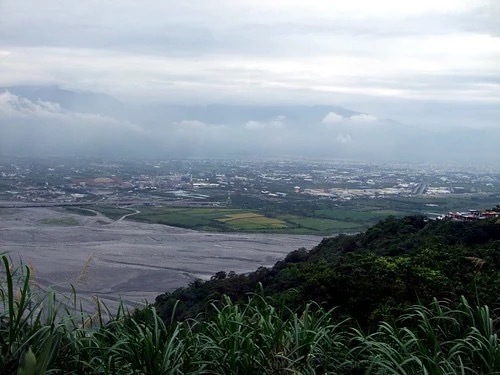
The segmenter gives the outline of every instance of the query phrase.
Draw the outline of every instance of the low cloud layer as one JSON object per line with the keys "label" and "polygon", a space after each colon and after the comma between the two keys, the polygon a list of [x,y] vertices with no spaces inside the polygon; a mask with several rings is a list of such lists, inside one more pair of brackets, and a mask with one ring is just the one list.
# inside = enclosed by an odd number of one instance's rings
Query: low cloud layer
{"label": "low cloud layer", "polygon": [[[395,106],[401,101],[416,103],[423,101],[453,102],[458,106],[465,102],[500,103],[498,62],[500,58],[499,28],[500,10],[497,0],[384,1],[352,0],[347,2],[320,0],[266,1],[230,0],[197,3],[154,0],[145,3],[132,0],[113,0],[102,2],[62,2],[55,0],[5,0],[0,3],[0,86],[27,84],[53,84],[72,89],[104,92],[126,100],[132,99],[140,102],[161,101],[186,105],[218,103],[227,104],[247,104],[344,105],[369,100],[378,104],[389,97]],[[379,106],[381,117],[388,117],[383,106]],[[411,111],[412,118],[417,122],[418,113]]]}
{"label": "low cloud layer", "polygon": [[[465,127],[455,128],[453,135],[441,129],[428,128],[423,132],[421,128],[413,127],[366,113],[357,113],[338,107],[303,107],[291,106],[269,107],[257,106],[247,107],[229,106],[203,107],[136,106],[123,104],[113,114],[109,107],[107,115],[88,111],[89,93],[85,95],[85,112],[75,109],[70,109],[56,102],[25,97],[4,91],[0,96],[0,148],[3,155],[60,156],[99,156],[159,158],[166,157],[289,157],[296,158],[309,157],[316,158],[394,161],[486,162],[490,164],[500,162],[495,140],[500,139],[500,132],[494,127],[478,132],[474,129]],[[120,119],[123,108],[128,108],[128,114],[137,120],[133,122]],[[76,98],[71,105],[78,109]]]}
{"label": "low cloud layer", "polygon": [[131,141],[145,139],[146,132],[139,126],[126,121],[122,121],[96,113],[82,113],[65,110],[57,103],[39,100],[35,102],[15,95],[8,92],[0,93],[0,148],[4,154],[63,155],[68,154],[83,155],[87,152],[97,152],[104,155],[117,152],[133,145]]}
{"label": "low cloud layer", "polygon": [[0,95],[0,153],[147,156],[261,157],[270,156],[345,158],[372,160],[411,160],[499,162],[498,144],[500,137],[500,2],[496,0],[439,0],[399,1],[391,0],[307,1],[227,0],[215,1],[121,0],[66,2],[57,0],[1,0],[0,5],[0,87],[19,88]]}
{"label": "low cloud layer", "polygon": [[378,120],[376,116],[364,113],[356,114],[349,116],[343,116],[334,112],[330,112],[323,118],[322,123],[327,125],[344,124],[348,123],[353,124],[363,124],[376,123]]}

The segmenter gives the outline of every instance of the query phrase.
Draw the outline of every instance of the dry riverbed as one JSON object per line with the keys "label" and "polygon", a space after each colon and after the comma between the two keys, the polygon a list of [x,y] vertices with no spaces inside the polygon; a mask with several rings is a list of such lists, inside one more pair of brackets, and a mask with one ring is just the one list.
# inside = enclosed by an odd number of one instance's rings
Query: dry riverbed
{"label": "dry riverbed", "polygon": [[126,220],[113,221],[99,214],[95,216],[83,216],[69,213],[60,209],[36,208],[10,209],[0,208],[0,253],[7,252],[16,264],[22,262],[31,266],[35,273],[35,281],[43,288],[50,288],[67,293],[73,285],[82,299],[86,310],[91,311],[95,308],[95,295],[113,309],[120,298],[130,306],[147,300],[152,303],[158,294],[186,285],[197,278],[208,278],[218,271],[234,271],[238,273],[253,271],[259,267],[272,265],[291,251],[301,247],[311,248],[320,242],[321,238],[317,236],[274,234],[258,234],[206,233],[160,225],[139,223]]}

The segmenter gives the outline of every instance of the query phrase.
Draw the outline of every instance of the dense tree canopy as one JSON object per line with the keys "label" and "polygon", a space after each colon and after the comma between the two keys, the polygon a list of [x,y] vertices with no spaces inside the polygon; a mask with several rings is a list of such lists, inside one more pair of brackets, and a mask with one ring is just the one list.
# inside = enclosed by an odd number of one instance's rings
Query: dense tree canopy
{"label": "dense tree canopy", "polygon": [[271,302],[276,305],[284,305],[295,311],[299,311],[310,301],[315,301],[327,309],[337,307],[336,313],[356,318],[361,326],[371,326],[380,320],[397,316],[407,307],[418,302],[428,303],[432,298],[458,300],[463,294],[471,301],[477,301],[494,306],[497,302],[497,292],[491,292],[500,290],[500,226],[495,219],[472,222],[430,221],[420,215],[398,219],[390,217],[360,234],[351,236],[345,235],[325,239],[317,246],[309,251],[302,249],[294,250],[282,261],[277,262],[271,269],[261,268],[247,275],[219,272],[207,281],[196,280],[187,287],[157,296],[156,305],[160,315],[166,320],[191,317],[206,311],[211,302],[226,294],[234,301],[245,301],[247,293],[255,291],[259,282]]}

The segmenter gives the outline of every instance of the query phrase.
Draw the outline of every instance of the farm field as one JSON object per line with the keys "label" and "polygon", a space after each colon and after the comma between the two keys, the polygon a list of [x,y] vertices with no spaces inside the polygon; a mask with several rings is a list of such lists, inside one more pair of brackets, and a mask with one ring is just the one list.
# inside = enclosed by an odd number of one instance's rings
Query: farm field
{"label": "farm field", "polygon": [[[92,210],[95,211],[99,212],[105,216],[113,220],[116,220],[123,216],[132,212],[134,211],[124,208],[105,206],[92,206]],[[73,212],[75,213],[82,214],[82,213],[74,211]],[[70,207],[74,210],[76,208]]]}
{"label": "farm field", "polygon": [[139,209],[140,213],[131,217],[132,220],[180,227],[198,230],[232,232],[267,232],[328,235],[345,231],[350,232],[359,231],[363,225],[353,222],[326,218],[310,217],[288,214],[267,215],[256,211],[241,209],[213,208],[190,208],[148,207]]}
{"label": "farm field", "polygon": [[400,217],[419,214],[433,217],[453,211],[463,211],[469,209],[483,209],[495,206],[497,197],[483,197],[443,198],[423,197],[374,199],[359,199],[339,204],[331,201],[291,201],[281,204],[251,200],[242,201],[232,207],[165,206],[136,206],[130,207],[94,206],[86,208],[71,207],[71,212],[83,215],[98,212],[112,220],[124,219],[147,223],[159,224],[210,232],[229,232],[310,234],[324,236],[329,236],[341,233],[353,233],[362,231],[379,221],[389,216]]}

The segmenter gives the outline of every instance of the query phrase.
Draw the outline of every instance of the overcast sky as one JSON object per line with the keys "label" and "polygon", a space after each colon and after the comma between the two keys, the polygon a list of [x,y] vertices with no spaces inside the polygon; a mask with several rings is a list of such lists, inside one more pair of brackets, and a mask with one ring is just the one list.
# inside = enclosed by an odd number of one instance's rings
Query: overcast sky
{"label": "overcast sky", "polygon": [[[350,0],[346,1],[282,0],[222,0],[218,1],[116,0],[0,0],[0,86],[52,84],[71,90],[85,90],[106,93],[128,102],[160,102],[192,105],[216,103],[225,104],[266,104],[337,105],[381,119],[390,118],[401,123],[424,128],[444,128],[490,129],[494,137],[500,134],[500,0]],[[336,138],[347,144],[352,137],[344,132]],[[251,129],[253,119],[248,118],[244,126]],[[187,117],[186,121],[201,121]]]}

